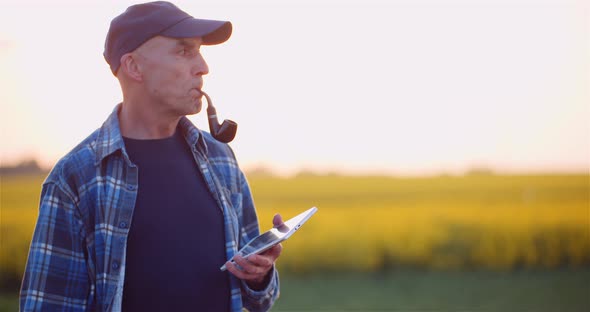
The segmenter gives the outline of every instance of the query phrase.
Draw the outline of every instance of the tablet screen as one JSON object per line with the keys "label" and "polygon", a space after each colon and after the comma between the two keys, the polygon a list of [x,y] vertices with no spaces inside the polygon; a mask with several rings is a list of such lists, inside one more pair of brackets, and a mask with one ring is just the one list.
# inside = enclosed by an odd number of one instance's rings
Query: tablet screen
{"label": "tablet screen", "polygon": [[248,255],[254,253],[263,248],[267,246],[271,246],[281,241],[281,240],[288,232],[289,228],[286,227],[284,232],[279,231],[278,229],[274,228],[262,234],[251,241],[246,245],[242,248],[241,253],[244,255]]}
{"label": "tablet screen", "polygon": [[[244,257],[248,256],[255,253],[260,253],[286,239],[291,235],[305,222],[318,210],[315,206],[306,211],[286,221],[281,225],[273,228],[263,233],[252,240],[240,249],[239,253]],[[219,269],[223,271],[226,270],[226,265],[225,264]]]}

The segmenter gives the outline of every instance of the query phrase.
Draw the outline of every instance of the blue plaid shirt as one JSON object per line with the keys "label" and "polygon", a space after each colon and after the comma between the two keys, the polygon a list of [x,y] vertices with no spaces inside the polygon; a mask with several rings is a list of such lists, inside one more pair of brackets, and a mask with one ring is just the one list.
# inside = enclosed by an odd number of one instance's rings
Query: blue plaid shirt
{"label": "blue plaid shirt", "polygon": [[[43,184],[38,218],[30,249],[20,295],[20,311],[58,310],[63,311],[121,311],[125,266],[126,244],[138,189],[138,168],[129,160],[120,131],[118,116],[119,104],[103,125],[57,163]],[[184,116],[180,121],[180,130],[191,148],[196,162],[224,215],[227,260],[231,258],[240,247],[259,234],[259,227],[250,189],[230,147],[213,139],[208,133],[199,130]],[[271,281],[264,290],[256,291],[249,288],[244,281],[230,275],[231,297],[231,311],[240,311],[245,308],[251,311],[264,311],[270,309],[279,294],[278,272],[273,268]]]}

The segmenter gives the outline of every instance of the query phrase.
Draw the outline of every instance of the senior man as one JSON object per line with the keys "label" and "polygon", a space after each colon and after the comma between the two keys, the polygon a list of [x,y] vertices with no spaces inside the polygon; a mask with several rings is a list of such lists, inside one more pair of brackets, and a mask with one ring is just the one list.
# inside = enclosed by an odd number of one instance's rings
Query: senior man
{"label": "senior man", "polygon": [[[39,213],[20,293],[21,311],[240,311],[245,308],[251,311],[269,310],[279,294],[278,274],[274,265],[283,247],[278,245],[264,253],[245,259],[236,254],[240,247],[259,234],[258,222],[249,187],[230,147],[195,127],[185,116],[201,112],[203,77],[210,71],[200,52],[201,46],[223,43],[231,36],[231,22],[196,19],[169,2],[152,2],[132,6],[112,21],[106,39],[104,57],[121,86],[123,102],[117,105],[104,124],[57,163],[43,184]],[[272,222],[276,225],[282,224],[278,214]],[[228,271],[219,270],[225,262]]]}

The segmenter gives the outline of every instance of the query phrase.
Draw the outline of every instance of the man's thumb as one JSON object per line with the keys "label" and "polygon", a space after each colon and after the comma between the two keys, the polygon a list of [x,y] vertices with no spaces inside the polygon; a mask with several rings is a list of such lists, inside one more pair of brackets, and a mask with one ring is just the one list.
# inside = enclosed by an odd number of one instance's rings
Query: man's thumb
{"label": "man's thumb", "polygon": [[281,215],[277,213],[277,214],[274,215],[273,220],[273,225],[276,227],[281,226],[279,225],[283,225],[283,221]]}

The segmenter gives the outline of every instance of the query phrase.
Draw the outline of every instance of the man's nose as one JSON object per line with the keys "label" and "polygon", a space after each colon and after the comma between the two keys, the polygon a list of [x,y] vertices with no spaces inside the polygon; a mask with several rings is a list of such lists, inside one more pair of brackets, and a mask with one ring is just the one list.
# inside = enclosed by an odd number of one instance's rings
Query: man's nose
{"label": "man's nose", "polygon": [[199,53],[195,58],[195,62],[193,66],[193,75],[199,76],[208,74],[209,73],[209,69],[207,64],[201,53]]}

